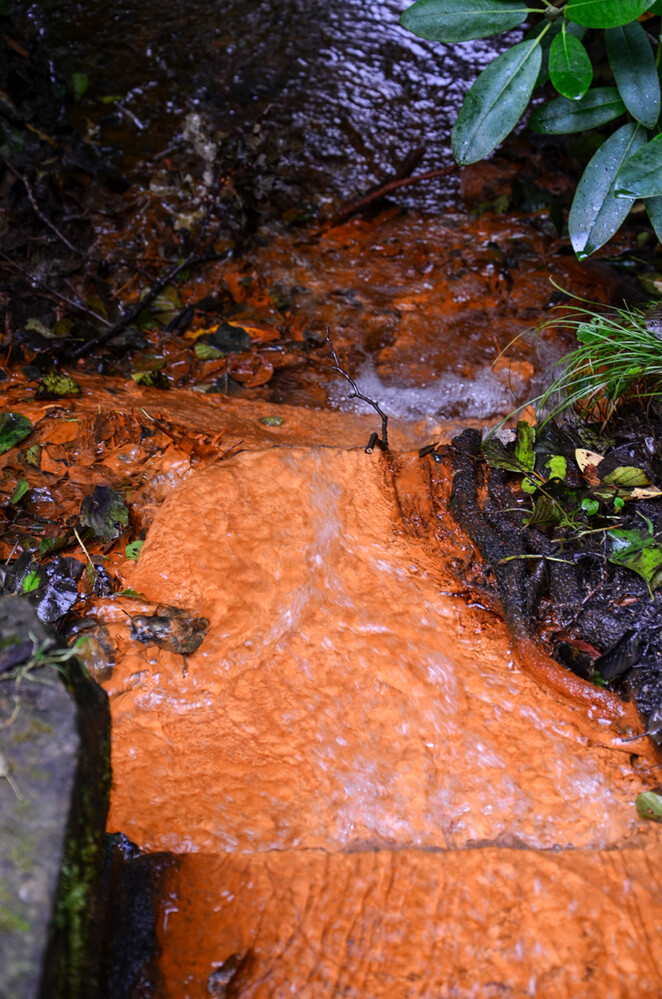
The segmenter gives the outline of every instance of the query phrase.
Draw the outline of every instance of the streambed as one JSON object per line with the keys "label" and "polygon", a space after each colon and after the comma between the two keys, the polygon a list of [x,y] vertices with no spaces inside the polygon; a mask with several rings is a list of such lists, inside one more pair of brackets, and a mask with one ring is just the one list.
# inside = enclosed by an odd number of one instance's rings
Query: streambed
{"label": "streambed", "polygon": [[[121,206],[93,215],[94,250],[109,265],[75,282],[140,295],[140,269],[181,253],[172,233],[195,232],[195,213],[208,194],[208,171],[229,184],[218,258],[181,284],[176,312],[191,307],[193,320],[168,333],[166,319],[127,341],[140,370],[158,365],[163,389],[134,384],[132,363],[118,350],[75,369],[82,394],[54,401],[34,398],[36,371],[13,371],[1,388],[5,405],[33,419],[40,463],[2,455],[8,500],[20,475],[29,491],[3,542],[9,558],[33,517],[51,540],[94,486],[111,486],[127,496],[133,535],[148,535],[136,567],[125,558],[124,540],[92,552],[113,595],[90,597],[79,633],[98,637],[95,669],[112,703],[114,788],[109,832],[124,832],[144,853],[170,852],[157,903],[157,948],[126,988],[155,999],[219,996],[327,997],[660,996],[659,830],[636,817],[636,792],[657,782],[657,763],[645,741],[623,742],[641,729],[630,705],[607,718],[599,705],[580,707],[532,680],[499,619],[465,582],[477,555],[448,510],[449,476],[416,450],[504,414],[525,398],[560,345],[521,343],[496,362],[512,337],[545,318],[554,301],[550,273],[569,290],[605,301],[620,295],[618,280],[603,263],[576,264],[543,208],[496,214],[496,201],[529,181],[528,147],[515,144],[505,158],[457,178],[409,187],[367,216],[328,226],[333,210],[395,172],[426,135],[421,170],[446,162],[449,121],[476,69],[495,54],[486,41],[444,53],[399,31],[395,5],[260,3],[218,5],[201,1],[186,5],[65,3],[40,14],[40,25],[69,71],[87,73],[91,92],[68,119],[127,171]],[[327,324],[347,368],[393,414],[390,457],[362,451],[375,420],[359,412],[330,366],[323,338]],[[193,347],[227,318],[242,327],[245,347],[236,357],[201,360]],[[193,619],[203,642],[194,650],[152,629]]]}

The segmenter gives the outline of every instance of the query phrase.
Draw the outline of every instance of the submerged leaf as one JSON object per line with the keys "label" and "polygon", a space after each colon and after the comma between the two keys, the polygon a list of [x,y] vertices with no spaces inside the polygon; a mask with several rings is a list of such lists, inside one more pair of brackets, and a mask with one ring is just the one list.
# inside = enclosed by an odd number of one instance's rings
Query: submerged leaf
{"label": "submerged leaf", "polygon": [[107,486],[96,486],[92,494],[83,499],[80,512],[80,521],[82,525],[90,528],[96,536],[105,540],[113,540],[119,536],[129,523],[129,513],[125,502],[121,495]]}
{"label": "submerged leaf", "polygon": [[567,462],[564,456],[558,455],[551,455],[545,467],[548,469],[548,478],[562,481],[565,479],[567,472]]}
{"label": "submerged leaf", "polygon": [[130,560],[137,561],[141,549],[144,543],[144,540],[138,540],[128,543],[125,547],[125,556]]}
{"label": "submerged leaf", "polygon": [[55,371],[51,371],[46,374],[37,387],[35,394],[36,398],[61,397],[73,396],[80,394],[80,387],[73,377]]}
{"label": "submerged leaf", "polygon": [[3,454],[26,438],[32,432],[32,424],[26,417],[20,414],[11,412],[6,412],[0,418],[0,454]]}
{"label": "submerged leaf", "polygon": [[481,446],[481,450],[486,461],[492,468],[514,472],[522,472],[522,468],[512,452],[494,435],[485,439]]}
{"label": "submerged leaf", "polygon": [[17,504],[26,493],[28,490],[28,484],[26,478],[21,478],[18,483],[11,497],[10,504]]}
{"label": "submerged leaf", "polygon": [[637,797],[635,803],[637,811],[640,817],[658,822],[662,822],[662,795],[654,791],[641,792]]}

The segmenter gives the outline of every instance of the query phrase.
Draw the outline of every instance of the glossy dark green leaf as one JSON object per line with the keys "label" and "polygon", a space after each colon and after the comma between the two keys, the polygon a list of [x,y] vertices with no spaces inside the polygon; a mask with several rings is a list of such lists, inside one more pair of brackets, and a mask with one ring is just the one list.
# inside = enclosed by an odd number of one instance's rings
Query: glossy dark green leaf
{"label": "glossy dark green leaf", "polygon": [[648,11],[659,16],[662,15],[662,0],[655,0],[655,2],[648,5]]}
{"label": "glossy dark green leaf", "polygon": [[20,414],[11,412],[6,412],[0,418],[0,454],[3,454],[27,437],[32,432],[32,424],[26,417]]}
{"label": "glossy dark green leaf", "polygon": [[634,118],[648,128],[654,128],[660,113],[660,85],[653,51],[644,28],[637,21],[622,26],[611,28],[605,32],[605,41],[609,63],[620,94],[627,109]]}
{"label": "glossy dark green leaf", "polygon": [[527,17],[529,10],[521,0],[419,0],[403,12],[400,18],[401,25],[419,37],[444,42],[460,42],[484,37],[516,27]]}
{"label": "glossy dark green leaf", "polygon": [[620,170],[616,180],[616,194],[620,196],[639,197],[645,198],[662,196],[662,134],[654,138],[626,160]]}
{"label": "glossy dark green leaf", "polygon": [[514,128],[527,106],[538,76],[541,63],[541,53],[538,39],[514,45],[491,63],[479,76],[467,94],[452,132],[451,141],[452,149],[457,162],[462,165],[476,162],[488,156],[494,149]]}
{"label": "glossy dark green leaf", "polygon": [[570,211],[568,223],[572,245],[579,259],[583,259],[607,242],[618,229],[628,214],[634,199],[615,196],[616,177],[625,160],[645,143],[645,132],[638,124],[628,123],[620,128],[607,139],[590,160],[578,184]]}
{"label": "glossy dark green leaf", "polygon": [[593,68],[589,57],[582,43],[573,34],[563,31],[553,39],[549,55],[549,73],[551,81],[556,90],[566,98],[575,100],[584,96],[590,87],[593,76]]}
{"label": "glossy dark green leaf", "polygon": [[662,243],[662,196],[658,197],[644,199],[645,207],[654,231],[658,241]]}
{"label": "glossy dark green leaf", "polygon": [[564,9],[569,20],[591,28],[608,28],[626,24],[631,21],[636,20],[647,8],[647,0],[568,0],[567,4]]}
{"label": "glossy dark green leaf", "polygon": [[584,97],[576,101],[563,98],[557,98],[537,109],[531,117],[529,124],[533,131],[545,134],[564,134],[584,131],[601,126],[625,113],[625,106],[616,88],[612,87],[590,89]]}
{"label": "glossy dark green leaf", "polygon": [[542,86],[549,78],[548,66],[550,49],[554,38],[558,36],[565,24],[565,30],[581,40],[585,34],[587,29],[580,25],[566,22],[562,17],[550,25],[544,18],[523,37],[525,41],[536,38],[542,34],[540,43],[542,57],[540,70],[535,86]]}

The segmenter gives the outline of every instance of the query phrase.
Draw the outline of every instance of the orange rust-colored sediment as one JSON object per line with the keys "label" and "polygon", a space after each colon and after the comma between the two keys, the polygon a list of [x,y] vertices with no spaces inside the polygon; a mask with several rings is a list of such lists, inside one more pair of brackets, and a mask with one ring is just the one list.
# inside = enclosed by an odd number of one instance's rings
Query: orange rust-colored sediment
{"label": "orange rust-colored sediment", "polygon": [[[632,731],[597,703],[588,722],[585,708],[558,697],[521,671],[500,619],[448,592],[423,543],[402,529],[403,495],[396,495],[384,456],[357,449],[282,447],[249,452],[191,473],[158,509],[130,583],[147,601],[180,606],[211,622],[204,644],[190,656],[127,641],[131,602],[122,597],[104,602],[97,610],[118,650],[117,664],[106,684],[112,705],[114,787],[109,828],[122,831],[146,850],[171,850],[184,854],[162,895],[159,928],[162,999],[204,996],[210,974],[237,954],[235,996],[374,997],[660,995],[654,932],[662,917],[655,862],[661,835],[638,819],[632,803],[637,791],[657,781],[643,744],[620,741]],[[421,518],[431,515],[421,497]]]}

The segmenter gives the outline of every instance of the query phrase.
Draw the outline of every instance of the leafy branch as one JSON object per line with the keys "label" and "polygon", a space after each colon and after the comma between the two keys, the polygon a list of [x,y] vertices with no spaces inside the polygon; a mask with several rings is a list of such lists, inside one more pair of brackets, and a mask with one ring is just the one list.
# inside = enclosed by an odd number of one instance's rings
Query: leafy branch
{"label": "leafy branch", "polygon": [[[629,119],[608,136],[588,163],[576,190],[568,221],[571,243],[580,260],[606,243],[622,224],[637,198],[642,199],[656,235],[662,242],[662,131],[659,120],[662,106],[659,71],[662,54],[659,19],[662,14],[662,0],[554,0],[550,3],[520,0],[418,0],[401,14],[401,24],[420,37],[452,44],[486,37],[518,27],[530,18],[535,22],[522,41],[511,46],[486,67],[468,91],[452,131],[451,147],[459,165],[472,164],[490,155],[518,124],[536,89],[549,81],[559,96],[538,107],[531,116],[530,127],[540,134],[557,135],[601,128],[625,116]],[[584,40],[587,32],[602,32],[607,65],[597,64],[601,77],[610,72],[614,85],[593,87],[594,65]],[[645,16],[646,25],[655,24],[654,37],[639,20]]]}

